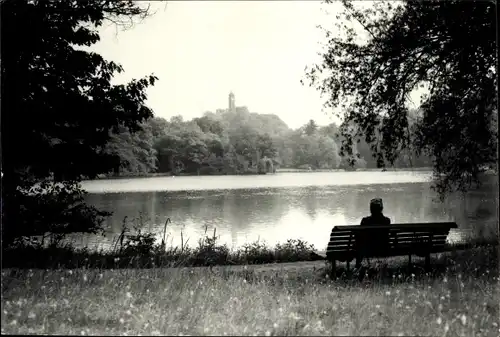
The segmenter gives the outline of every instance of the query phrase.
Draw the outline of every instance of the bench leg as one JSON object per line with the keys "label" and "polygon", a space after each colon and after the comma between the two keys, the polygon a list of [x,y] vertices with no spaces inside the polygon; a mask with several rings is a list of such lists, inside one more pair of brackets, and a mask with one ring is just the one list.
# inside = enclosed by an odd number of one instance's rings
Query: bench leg
{"label": "bench leg", "polygon": [[331,279],[335,279],[336,277],[336,260],[332,260],[331,263],[332,267],[331,265],[331,272],[330,277]]}
{"label": "bench leg", "polygon": [[429,271],[430,269],[430,253],[426,255],[425,258],[425,267],[426,271]]}
{"label": "bench leg", "polygon": [[346,263],[346,270],[349,271],[350,269],[350,263],[348,260]]}

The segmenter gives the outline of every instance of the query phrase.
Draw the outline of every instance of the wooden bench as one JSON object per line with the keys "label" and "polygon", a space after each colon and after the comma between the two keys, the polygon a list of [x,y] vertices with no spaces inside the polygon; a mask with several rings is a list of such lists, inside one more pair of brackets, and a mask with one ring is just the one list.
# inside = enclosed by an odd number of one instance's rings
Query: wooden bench
{"label": "wooden bench", "polygon": [[444,252],[447,237],[451,228],[457,228],[456,222],[442,222],[440,223],[419,223],[393,224],[386,226],[373,225],[369,226],[337,226],[332,229],[326,255],[328,260],[332,263],[332,275],[335,275],[336,269],[336,261],[347,262],[347,269],[349,269],[349,263],[355,258],[385,257],[407,255],[409,256],[409,263],[411,266],[411,255],[416,255],[425,258],[426,269],[430,267],[430,253]]}

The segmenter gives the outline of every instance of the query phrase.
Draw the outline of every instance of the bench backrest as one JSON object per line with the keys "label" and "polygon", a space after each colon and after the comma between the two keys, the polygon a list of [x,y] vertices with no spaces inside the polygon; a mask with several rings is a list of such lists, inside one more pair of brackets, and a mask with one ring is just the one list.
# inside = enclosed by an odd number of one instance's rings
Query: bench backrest
{"label": "bench backrest", "polygon": [[396,224],[381,226],[372,225],[368,226],[337,226],[332,229],[327,250],[327,255],[333,254],[352,253],[359,249],[369,250],[369,247],[376,247],[378,244],[393,250],[407,250],[414,247],[425,246],[431,246],[435,249],[443,248],[446,243],[446,239],[451,228],[457,228],[456,222],[441,222],[439,223],[416,223]]}

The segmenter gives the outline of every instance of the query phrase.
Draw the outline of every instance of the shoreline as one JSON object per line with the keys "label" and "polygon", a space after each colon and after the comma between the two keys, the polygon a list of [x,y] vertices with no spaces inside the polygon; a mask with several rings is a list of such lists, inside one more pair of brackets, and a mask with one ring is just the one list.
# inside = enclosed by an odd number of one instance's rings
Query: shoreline
{"label": "shoreline", "polygon": [[[305,265],[316,266],[327,263],[326,251],[318,250],[313,246],[299,240],[289,240],[283,244],[278,244],[274,247],[256,243],[250,244],[243,248],[236,250],[229,250],[227,246],[218,244],[211,238],[207,238],[196,248],[186,247],[182,251],[179,247],[171,248],[161,251],[162,246],[157,244],[145,247],[124,246],[121,250],[110,250],[92,251],[85,248],[75,248],[70,246],[50,247],[40,247],[26,246],[4,249],[2,255],[2,269],[58,269],[63,268],[76,269],[80,268],[95,269],[131,269],[172,268],[225,267],[246,269],[250,266],[262,266],[265,270],[266,266],[284,266]],[[498,240],[487,240],[483,239],[461,243],[447,244],[443,252],[430,255],[442,254],[473,249],[480,249],[498,246]],[[394,256],[386,259],[407,259],[407,256]]]}
{"label": "shoreline", "polygon": [[[352,169],[354,170],[338,169],[317,169],[313,170],[289,168],[276,169],[276,172],[260,173],[250,172],[239,174],[228,174],[224,173],[216,174],[210,174],[182,173],[175,175],[170,172],[134,174],[127,174],[116,176],[110,176],[102,175],[93,180],[115,180],[126,179],[141,178],[164,177],[190,177],[197,176],[204,177],[227,176],[268,175],[273,175],[281,173],[300,173],[335,172],[412,172],[416,171],[421,172],[432,172],[432,167],[418,167],[414,168],[388,168],[384,171],[380,168]],[[87,181],[92,181],[90,180],[84,180]]]}

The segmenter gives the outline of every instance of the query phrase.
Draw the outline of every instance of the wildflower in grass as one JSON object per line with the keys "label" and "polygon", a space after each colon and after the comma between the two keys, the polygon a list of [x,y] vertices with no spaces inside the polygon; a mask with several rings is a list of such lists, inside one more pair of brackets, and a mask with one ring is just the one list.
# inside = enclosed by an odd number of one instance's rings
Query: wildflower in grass
{"label": "wildflower in grass", "polygon": [[449,326],[447,322],[444,327],[444,331],[447,332],[449,331]]}
{"label": "wildflower in grass", "polygon": [[447,277],[444,277],[443,280],[444,283],[447,283],[448,279],[447,281]]}
{"label": "wildflower in grass", "polygon": [[380,305],[377,304],[375,307],[378,309],[380,309]]}
{"label": "wildflower in grass", "polygon": [[83,281],[86,282],[87,282],[88,279],[86,274],[84,274],[83,277]]}
{"label": "wildflower in grass", "polygon": [[385,294],[386,296],[390,296],[391,294],[391,292],[390,291],[386,291]]}
{"label": "wildflower in grass", "polygon": [[436,322],[437,322],[438,325],[442,324],[442,318],[440,317],[438,317]]}
{"label": "wildflower in grass", "polygon": [[68,270],[69,275],[72,275],[73,273],[73,271],[72,270]]}
{"label": "wildflower in grass", "polygon": [[125,322],[126,321],[122,318],[119,319],[120,324],[124,324]]}
{"label": "wildflower in grass", "polygon": [[102,279],[103,278],[103,274],[101,272],[99,275],[99,279]]}
{"label": "wildflower in grass", "polygon": [[266,337],[267,336],[271,336],[271,332],[269,330],[265,332]]}
{"label": "wildflower in grass", "polygon": [[466,325],[466,321],[467,321],[465,314],[463,314],[460,316],[460,320],[462,324],[462,325]]}
{"label": "wildflower in grass", "polygon": [[132,294],[129,292],[127,292],[126,295],[127,298],[132,298]]}
{"label": "wildflower in grass", "polygon": [[10,325],[17,325],[17,320],[12,320],[10,323]]}
{"label": "wildflower in grass", "polygon": [[190,292],[190,296],[193,296],[194,295],[194,291],[192,289]]}
{"label": "wildflower in grass", "polygon": [[35,319],[36,318],[36,314],[30,311],[28,315],[28,318],[31,319]]}
{"label": "wildflower in grass", "polygon": [[278,328],[278,324],[276,322],[273,324],[273,328],[276,329]]}
{"label": "wildflower in grass", "polygon": [[131,316],[132,314],[131,310],[127,310],[126,313],[128,316]]}

